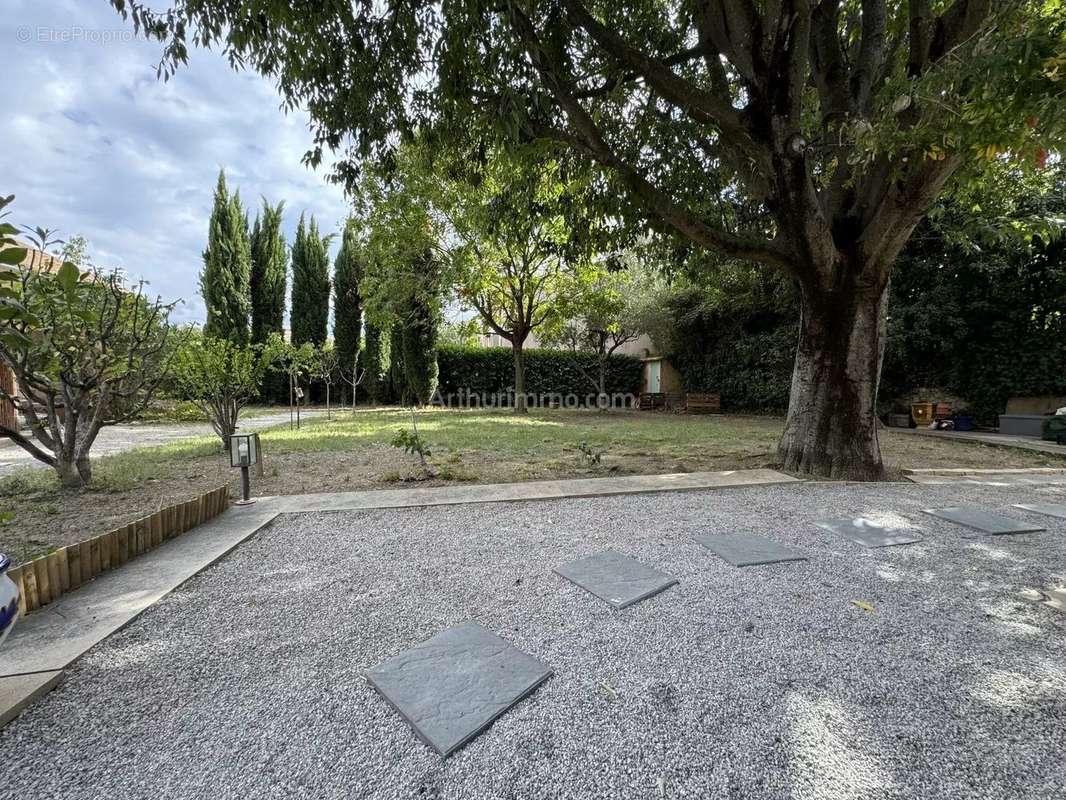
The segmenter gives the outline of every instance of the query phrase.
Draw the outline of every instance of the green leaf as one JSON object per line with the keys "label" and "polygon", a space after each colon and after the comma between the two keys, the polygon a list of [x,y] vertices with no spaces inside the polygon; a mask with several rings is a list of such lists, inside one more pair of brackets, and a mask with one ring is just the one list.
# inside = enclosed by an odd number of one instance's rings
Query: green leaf
{"label": "green leaf", "polygon": [[70,262],[65,262],[58,271],[57,278],[61,286],[67,291],[71,291],[76,287],[80,277],[80,272],[76,266]]}
{"label": "green leaf", "polygon": [[0,264],[15,265],[21,264],[28,254],[28,248],[13,247],[0,250]]}

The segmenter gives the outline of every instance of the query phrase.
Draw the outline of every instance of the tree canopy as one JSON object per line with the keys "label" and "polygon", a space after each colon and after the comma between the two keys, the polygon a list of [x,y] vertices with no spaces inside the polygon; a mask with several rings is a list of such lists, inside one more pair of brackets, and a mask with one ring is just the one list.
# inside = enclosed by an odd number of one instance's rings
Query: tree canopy
{"label": "tree canopy", "polygon": [[[161,69],[166,74],[187,60],[189,44],[222,47],[235,66],[247,65],[276,79],[286,104],[309,109],[317,142],[306,161],[318,165],[327,150],[344,151],[336,176],[354,186],[362,160],[390,161],[398,139],[418,133],[437,147],[464,150],[474,159],[500,141],[510,148],[533,140],[561,144],[572,159],[601,168],[596,204],[603,217],[642,221],[693,248],[767,265],[797,282],[801,322],[788,419],[778,452],[785,469],[832,477],[874,478],[883,476],[874,411],[885,329],[887,289],[895,258],[939,195],[981,178],[1007,158],[1039,169],[1065,138],[1066,111],[1061,88],[1066,69],[1066,10],[1060,0],[714,0],[616,3],[599,0],[515,0],[426,4],[404,0],[384,6],[374,2],[272,3],[249,16],[243,3],[181,0],[168,12],[156,12],[138,0],[111,0],[141,30],[166,42]],[[631,236],[639,225],[614,229]]]}

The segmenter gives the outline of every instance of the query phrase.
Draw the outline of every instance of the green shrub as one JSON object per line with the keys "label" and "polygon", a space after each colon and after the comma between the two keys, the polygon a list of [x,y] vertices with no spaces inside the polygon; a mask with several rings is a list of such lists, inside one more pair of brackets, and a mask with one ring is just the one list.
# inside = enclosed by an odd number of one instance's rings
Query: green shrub
{"label": "green shrub", "polygon": [[[514,387],[514,364],[512,350],[508,348],[488,348],[442,345],[437,348],[439,371],[439,393],[447,401],[450,396],[455,401],[461,392],[465,395],[502,395]],[[525,351],[527,392],[534,395],[574,395],[583,406],[591,395],[595,404],[595,388],[583,371],[595,377],[597,370],[597,357],[593,354],[558,350],[530,349]],[[638,357],[615,355],[610,358],[607,371],[606,392],[611,395],[638,394],[641,386],[642,364]]]}

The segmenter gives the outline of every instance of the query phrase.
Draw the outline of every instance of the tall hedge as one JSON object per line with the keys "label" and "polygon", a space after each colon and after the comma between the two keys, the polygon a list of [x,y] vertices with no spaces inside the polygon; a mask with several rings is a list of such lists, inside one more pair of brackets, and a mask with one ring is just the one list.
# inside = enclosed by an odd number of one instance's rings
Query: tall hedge
{"label": "tall hedge", "polygon": [[794,358],[798,334],[794,289],[783,279],[761,277],[757,280],[740,280],[725,283],[715,293],[696,289],[678,292],[665,304],[674,321],[674,347],[668,356],[681,375],[683,390],[694,392],[718,392],[725,411],[782,411],[788,407]]}
{"label": "tall hedge", "polygon": [[[442,345],[437,348],[437,360],[439,368],[438,391],[446,401],[451,395],[456,402],[460,392],[494,396],[506,393],[514,384],[513,354],[510,348],[488,348]],[[530,349],[525,351],[527,392],[536,395],[575,395],[583,405],[591,390],[588,380],[581,372],[581,368],[594,375],[597,369],[597,358],[595,354],[558,350]],[[614,355],[609,359],[606,388],[608,394],[639,394],[642,377],[642,362],[637,358],[625,355]]]}
{"label": "tall hedge", "polygon": [[386,402],[390,399],[389,382],[391,360],[390,355],[390,338],[385,331],[368,321],[365,326],[363,365],[366,373],[362,383],[362,389],[371,402],[376,404]]}
{"label": "tall hedge", "polygon": [[967,252],[938,235],[926,222],[905,250],[894,273],[889,311],[889,339],[881,385],[881,410],[902,409],[915,389],[926,388],[960,398],[983,424],[995,424],[1011,396],[1066,396],[1066,240],[1060,237],[1047,244],[1037,241],[1032,251],[1011,242]]}

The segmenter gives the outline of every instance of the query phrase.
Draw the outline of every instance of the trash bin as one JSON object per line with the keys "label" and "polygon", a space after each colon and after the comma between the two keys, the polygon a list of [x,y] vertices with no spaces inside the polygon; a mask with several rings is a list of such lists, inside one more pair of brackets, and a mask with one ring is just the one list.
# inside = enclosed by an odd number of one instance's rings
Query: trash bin
{"label": "trash bin", "polygon": [[934,411],[935,405],[932,403],[915,403],[911,405],[911,415],[916,425],[921,426],[927,426],[934,420]]}
{"label": "trash bin", "polygon": [[954,430],[959,431],[972,431],[974,428],[974,418],[970,415],[962,414],[954,416]]}
{"label": "trash bin", "polygon": [[1047,416],[1043,423],[1042,430],[1042,440],[1055,441],[1066,440],[1066,415],[1060,415]]}

